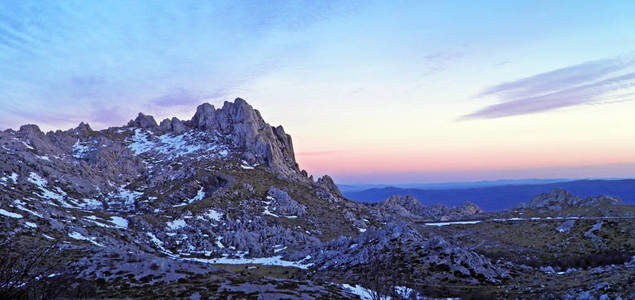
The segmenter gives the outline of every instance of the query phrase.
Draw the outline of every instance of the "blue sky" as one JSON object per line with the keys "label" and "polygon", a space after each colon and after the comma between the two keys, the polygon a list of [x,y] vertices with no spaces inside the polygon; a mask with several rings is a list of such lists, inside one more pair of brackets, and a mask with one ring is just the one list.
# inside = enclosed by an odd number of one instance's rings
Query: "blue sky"
{"label": "blue sky", "polygon": [[348,182],[383,182],[400,177],[399,181],[472,180],[524,177],[551,177],[555,169],[560,177],[635,176],[632,168],[614,168],[635,162],[635,123],[629,113],[635,112],[635,34],[635,4],[630,1],[538,1],[523,3],[515,1],[389,1],[376,3],[349,1],[240,1],[189,2],[157,1],[1,1],[0,14],[0,128],[15,128],[24,123],[39,123],[43,129],[70,128],[85,120],[96,129],[123,124],[141,111],[161,117],[191,118],[197,104],[206,101],[216,105],[239,96],[248,100],[271,124],[283,124],[293,136],[301,166],[316,174],[329,173]]}

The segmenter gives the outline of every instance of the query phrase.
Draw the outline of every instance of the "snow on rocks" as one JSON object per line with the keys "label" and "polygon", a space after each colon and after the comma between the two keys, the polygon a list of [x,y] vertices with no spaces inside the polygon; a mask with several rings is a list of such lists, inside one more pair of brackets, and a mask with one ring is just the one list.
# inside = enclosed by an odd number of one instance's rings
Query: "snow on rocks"
{"label": "snow on rocks", "polygon": [[12,218],[18,219],[23,218],[23,216],[19,214],[7,211],[8,210],[0,209],[0,215],[1,215]]}
{"label": "snow on rocks", "polygon": [[249,165],[249,163],[244,160],[242,160],[241,168],[244,169],[249,170],[254,169],[254,167]]}
{"label": "snow on rocks", "polygon": [[275,212],[281,214],[291,216],[291,218],[301,216],[306,212],[306,207],[300,204],[289,196],[288,193],[275,187],[271,187],[268,192],[266,199],[270,201],[264,202],[268,204],[263,214],[274,215],[269,209],[269,205],[271,204]]}
{"label": "snow on rocks", "polygon": [[120,217],[116,216],[113,216],[109,219],[111,219],[111,224],[112,222],[115,226],[116,227],[122,229],[127,229],[129,223],[127,219]]}
{"label": "snow on rocks", "polygon": [[188,203],[190,203],[190,204],[197,201],[203,200],[205,196],[204,188],[202,186],[198,191],[196,196],[189,200]]}
{"label": "snow on rocks", "polygon": [[561,233],[565,233],[568,232],[575,226],[576,220],[568,220],[559,225],[556,230]]}
{"label": "snow on rocks", "polygon": [[[123,187],[119,187],[118,191],[109,193],[109,205],[112,207],[119,207],[125,210],[130,210],[134,209],[134,205],[137,199],[143,195],[143,192],[133,191],[127,189]],[[114,201],[112,200],[117,199]]]}
{"label": "snow on rocks", "polygon": [[11,180],[12,178],[13,183],[16,184],[17,184],[18,174],[17,175],[14,171],[9,177]]}
{"label": "snow on rocks", "polygon": [[149,237],[156,247],[160,249],[163,253],[169,255],[167,256],[175,257],[175,255],[164,247],[164,242],[157,238],[153,233],[149,232],[148,232],[145,234]]}
{"label": "snow on rocks", "polygon": [[32,228],[36,228],[38,227],[37,224],[36,224],[32,222],[25,222],[25,226]]}
{"label": "snow on rocks", "polygon": [[7,176],[0,177],[0,184],[5,185],[5,187],[8,182],[8,179],[11,179],[13,182],[13,184],[17,184],[18,174],[17,174],[13,172],[11,175]]}
{"label": "snow on rocks", "polygon": [[210,137],[201,132],[190,131],[177,135],[171,133],[167,133],[156,137],[152,135],[149,131],[145,131],[140,128],[136,128],[133,136],[129,141],[128,148],[137,155],[148,153],[159,154],[164,156],[159,159],[173,159],[195,153],[204,152],[212,155],[217,153],[224,157],[228,155],[228,146],[220,143],[217,136]]}
{"label": "snow on rocks", "polygon": [[96,238],[92,237],[86,237],[80,233],[75,231],[73,232],[68,234],[69,237],[73,239],[83,241],[87,241],[97,246],[102,247],[104,246],[100,244],[95,241]]}
{"label": "snow on rocks", "polygon": [[442,222],[436,222],[426,223],[423,225],[430,226],[436,226],[441,227],[439,226],[458,225],[464,225],[477,224],[482,222],[480,221],[476,220],[478,221],[462,221]]}
{"label": "snow on rocks", "polygon": [[64,207],[69,208],[73,208],[75,207],[64,200],[68,194],[58,187],[55,187],[55,191],[52,191],[46,188],[48,181],[42,177],[38,174],[31,171],[27,180],[27,181],[35,185],[41,192],[39,196],[46,199],[55,200],[59,202]]}
{"label": "snow on rocks", "polygon": [[367,289],[359,285],[352,286],[348,284],[343,284],[342,287],[346,290],[355,295],[359,296],[360,299],[365,300],[371,300],[375,299],[376,294],[373,290]]}
{"label": "snow on rocks", "polygon": [[44,217],[40,214],[23,206],[25,203],[19,200],[15,200],[14,203],[15,203],[15,207],[21,210],[29,213],[37,217],[42,218]]}
{"label": "snow on rocks", "polygon": [[166,225],[170,230],[177,230],[183,228],[187,225],[184,219],[178,219],[170,222],[167,222]]}
{"label": "snow on rocks", "polygon": [[89,147],[84,144],[81,143],[79,139],[78,139],[72,148],[72,156],[78,159],[82,159],[88,157]]}
{"label": "snow on rocks", "polygon": [[223,237],[222,236],[218,236],[216,239],[216,243],[217,247],[223,249],[221,248],[225,248],[221,241],[222,241]]}
{"label": "snow on rocks", "polygon": [[226,257],[214,258],[209,259],[195,258],[182,258],[180,259],[194,261],[205,263],[214,264],[230,264],[234,265],[239,264],[257,264],[262,265],[273,266],[294,267],[302,269],[308,269],[313,264],[305,264],[300,261],[291,261],[283,260],[281,256],[266,257],[250,258],[238,257],[240,258],[230,258]]}
{"label": "snow on rocks", "polygon": [[223,217],[223,213],[221,212],[217,212],[217,211],[213,209],[209,209],[204,215],[206,217],[211,220],[218,222],[220,222],[222,217]]}
{"label": "snow on rocks", "polygon": [[47,185],[48,181],[36,173],[32,172],[30,172],[28,179],[27,177],[27,181],[28,181],[41,188],[42,188]]}

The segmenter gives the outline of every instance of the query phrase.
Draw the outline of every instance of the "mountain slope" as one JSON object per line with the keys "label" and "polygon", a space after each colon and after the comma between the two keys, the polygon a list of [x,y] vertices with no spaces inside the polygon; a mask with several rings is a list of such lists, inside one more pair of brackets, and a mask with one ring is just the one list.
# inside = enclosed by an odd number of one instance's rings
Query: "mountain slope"
{"label": "mountain slope", "polygon": [[[153,117],[141,113],[126,125],[98,131],[83,123],[74,129],[44,133],[34,124],[0,132],[0,298],[198,298],[353,298],[377,292],[397,298],[401,296],[470,296],[474,288],[483,290],[491,297],[500,298],[511,288],[529,279],[539,282],[544,279],[533,269],[489,256],[492,249],[517,250],[489,237],[486,250],[471,241],[466,247],[464,237],[471,237],[469,227],[463,231],[426,225],[427,220],[452,220],[480,216],[480,209],[469,203],[460,207],[422,206],[410,198],[394,198],[383,206],[360,203],[346,199],[328,175],[315,180],[297,166],[291,139],[281,126],[273,127],[266,123],[258,111],[240,98],[218,109],[202,103],[191,120],[166,119],[157,124]],[[612,250],[629,253],[631,245],[623,242],[621,237],[608,244]],[[623,230],[604,225],[593,238],[603,240],[603,229],[627,236],[629,224]],[[631,274],[629,270],[617,272],[618,280]],[[495,230],[505,231],[508,226],[495,223]],[[454,286],[452,290],[429,288],[449,285]]]}

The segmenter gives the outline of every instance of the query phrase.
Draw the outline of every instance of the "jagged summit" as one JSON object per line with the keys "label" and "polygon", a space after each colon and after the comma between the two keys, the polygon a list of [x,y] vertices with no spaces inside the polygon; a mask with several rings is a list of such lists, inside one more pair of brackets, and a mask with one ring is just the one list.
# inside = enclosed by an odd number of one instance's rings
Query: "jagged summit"
{"label": "jagged summit", "polygon": [[245,157],[249,161],[261,159],[270,167],[287,175],[294,173],[298,170],[290,135],[286,134],[282,126],[273,127],[265,122],[258,111],[241,98],[236,98],[234,102],[224,102],[223,108],[217,109],[208,103],[199,105],[193,118],[184,124],[205,131],[217,131],[230,136],[234,144],[244,148],[255,157]]}
{"label": "jagged summit", "polygon": [[209,103],[204,103],[198,106],[195,114],[190,121],[182,121],[175,117],[171,119],[164,119],[159,125],[152,116],[139,113],[136,119],[129,122],[127,126],[180,134],[189,129],[212,133],[219,133],[228,137],[235,146],[245,150],[243,158],[250,163],[262,162],[285,176],[295,176],[299,170],[296,161],[291,137],[284,130],[282,126],[273,127],[266,123],[258,111],[241,98],[237,98],[232,102],[225,101],[222,108],[217,109]]}

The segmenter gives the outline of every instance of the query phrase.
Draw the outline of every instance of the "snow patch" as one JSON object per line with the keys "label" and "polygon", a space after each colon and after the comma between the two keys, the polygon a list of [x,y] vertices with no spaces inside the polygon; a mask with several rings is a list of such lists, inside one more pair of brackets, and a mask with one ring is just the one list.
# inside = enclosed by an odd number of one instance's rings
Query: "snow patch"
{"label": "snow patch", "polygon": [[158,248],[165,254],[166,254],[171,257],[175,258],[176,256],[170,251],[165,248],[164,247],[164,242],[159,239],[152,233],[151,232],[147,232],[146,234],[151,240],[155,245]]}
{"label": "snow patch", "polygon": [[221,248],[225,248],[221,241],[222,241],[223,237],[222,236],[218,236],[216,239],[216,243],[217,247],[223,249]]}
{"label": "snow patch", "polygon": [[96,238],[93,237],[89,238],[82,235],[81,233],[77,232],[73,232],[68,234],[69,237],[74,239],[77,240],[81,240],[90,242],[95,245],[98,246],[102,247],[104,246],[100,244],[95,241]]}
{"label": "snow patch", "polygon": [[127,229],[129,223],[127,219],[121,217],[115,216],[113,216],[109,219],[111,219],[111,223],[115,224],[115,227],[122,229]]}
{"label": "snow patch", "polygon": [[7,217],[19,219],[24,217],[23,216],[19,214],[7,211],[3,209],[0,209],[0,215],[6,216]]}
{"label": "snow patch", "polygon": [[307,269],[313,264],[302,264],[302,261],[296,262],[283,260],[281,256],[275,256],[271,257],[251,258],[229,258],[225,257],[209,259],[195,258],[182,258],[180,259],[194,261],[205,263],[216,264],[254,264],[275,266],[294,267],[302,269]]}
{"label": "snow patch", "polygon": [[47,180],[36,173],[32,172],[30,172],[29,176],[26,180],[32,183],[41,188],[42,188],[48,184]]}
{"label": "snow patch", "polygon": [[25,225],[28,227],[32,228],[36,228],[38,227],[37,224],[30,222],[25,222]]}
{"label": "snow patch", "polygon": [[245,160],[243,160],[241,166],[242,169],[246,169],[251,170],[249,169],[254,169],[254,167],[249,165]]}
{"label": "snow patch", "polygon": [[89,147],[85,145],[82,145],[79,139],[78,139],[72,148],[72,156],[79,159],[82,159],[87,157],[89,151]]}
{"label": "snow patch", "polygon": [[29,149],[34,150],[34,148],[30,145],[24,141],[21,141],[21,143]]}
{"label": "snow patch", "polygon": [[[167,159],[171,159],[195,153],[204,152],[209,152],[212,154],[216,152],[218,148],[227,146],[218,143],[217,137],[212,141],[203,133],[186,132],[180,135],[176,135],[169,133],[164,134],[151,139],[149,133],[137,128],[128,146],[137,155],[150,152],[160,154],[167,155]],[[222,153],[229,153],[227,149],[224,149],[219,152],[224,156]]]}
{"label": "snow patch", "polygon": [[166,223],[167,227],[171,230],[176,230],[182,228],[183,228],[187,225],[185,221],[182,219],[179,219],[169,222]]}
{"label": "snow patch", "polygon": [[215,210],[211,209],[205,213],[205,216],[211,220],[218,222],[220,222],[222,217],[223,217],[223,213],[222,212],[218,212]]}
{"label": "snow patch", "polygon": [[342,284],[342,287],[346,290],[358,296],[363,300],[373,300],[376,293],[369,289],[367,289],[359,285],[355,285],[354,287],[348,284]]}
{"label": "snow patch", "polygon": [[452,222],[440,222],[426,223],[423,225],[430,226],[436,226],[440,227],[441,226],[456,225],[460,225],[477,224],[482,222],[480,221],[454,221]]}
{"label": "snow patch", "polygon": [[13,202],[17,203],[16,204],[16,208],[21,209],[19,210],[25,211],[37,217],[42,218],[44,217],[42,215],[38,213],[28,209],[21,205],[21,201],[20,203],[19,200],[17,200]]}
{"label": "snow patch", "polygon": [[203,200],[205,196],[204,188],[202,186],[197,193],[197,195],[193,198],[189,200],[189,203],[192,203],[198,201]]}
{"label": "snow patch", "polygon": [[13,172],[9,178],[13,180],[12,181],[15,183],[13,184],[17,184],[18,174],[17,174]]}

